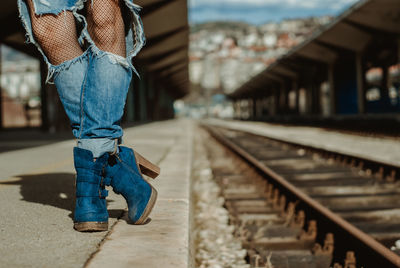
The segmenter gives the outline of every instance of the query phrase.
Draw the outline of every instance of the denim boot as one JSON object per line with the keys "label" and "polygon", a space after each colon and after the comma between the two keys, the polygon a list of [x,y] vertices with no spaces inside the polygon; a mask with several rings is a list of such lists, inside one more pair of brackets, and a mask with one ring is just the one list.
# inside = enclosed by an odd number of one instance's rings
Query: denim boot
{"label": "denim boot", "polygon": [[76,183],[76,200],[74,216],[74,228],[78,231],[106,231],[108,228],[108,215],[105,198],[107,195],[107,191],[101,185],[103,169],[107,162],[108,158],[108,154],[105,154],[93,162],[93,155],[90,151],[75,147],[74,150],[74,163],[77,174]]}
{"label": "denim boot", "polygon": [[133,224],[141,224],[145,223],[154,205],[157,198],[157,191],[143,178],[136,159],[135,154],[132,149],[121,146],[119,148],[119,153],[114,155],[110,155],[108,159],[108,164],[105,169],[105,183],[112,186],[115,193],[120,194],[126,199],[128,207],[128,217]]}

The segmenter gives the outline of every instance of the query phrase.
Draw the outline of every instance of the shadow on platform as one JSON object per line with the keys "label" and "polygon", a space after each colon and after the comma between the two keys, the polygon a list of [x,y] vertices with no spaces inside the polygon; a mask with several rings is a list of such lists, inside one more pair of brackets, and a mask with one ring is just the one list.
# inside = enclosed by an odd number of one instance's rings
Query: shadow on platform
{"label": "shadow on platform", "polygon": [[[20,185],[20,192],[24,201],[48,205],[70,211],[69,217],[73,219],[73,214],[75,199],[75,187],[74,185],[75,175],[71,173],[43,173],[45,174],[24,175],[15,176],[15,180],[6,182],[0,182],[0,185]],[[109,218],[121,218],[124,211],[123,209],[109,209]],[[107,204],[114,201],[108,199]]]}
{"label": "shadow on platform", "polygon": [[4,130],[0,131],[0,153],[16,150],[29,148],[51,144],[67,140],[74,139],[70,131],[66,132],[68,131],[53,134],[44,132],[38,129],[12,129],[10,130]]}

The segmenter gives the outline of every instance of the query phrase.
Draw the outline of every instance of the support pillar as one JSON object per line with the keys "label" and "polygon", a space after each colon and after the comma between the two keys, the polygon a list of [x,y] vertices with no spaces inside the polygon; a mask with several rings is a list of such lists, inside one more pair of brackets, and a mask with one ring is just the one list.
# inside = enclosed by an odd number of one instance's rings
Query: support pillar
{"label": "support pillar", "polygon": [[313,98],[313,94],[312,90],[313,90],[312,86],[308,86],[310,87],[305,87],[306,102],[305,113],[307,114],[311,114],[312,112]]}
{"label": "support pillar", "polygon": [[241,111],[240,100],[236,100],[235,102],[236,106],[235,104],[236,108],[234,109],[236,110],[235,115],[235,119],[240,119],[241,117]]}
{"label": "support pillar", "polygon": [[[139,121],[141,121],[142,122],[147,120],[147,99],[146,95],[147,81],[147,77],[143,77],[140,79],[138,93],[139,91],[139,96],[138,100],[139,100],[137,104],[139,109]],[[164,95],[164,98],[166,98],[166,95]]]}
{"label": "support pillar", "polygon": [[237,104],[237,100],[232,100],[233,114],[233,119],[237,119],[237,109],[238,111]]}
{"label": "support pillar", "polygon": [[248,99],[248,111],[249,117],[248,119],[254,120],[254,100],[252,99]]}
{"label": "support pillar", "polygon": [[42,130],[47,131],[49,130],[48,109],[48,102],[46,86],[47,69],[47,65],[45,64],[43,60],[40,60],[40,64],[41,82],[40,94],[41,102],[41,126]]}
{"label": "support pillar", "polygon": [[365,112],[366,101],[365,100],[365,78],[363,64],[362,52],[357,52],[356,55],[356,66],[357,86],[357,93],[358,113],[360,114],[364,114]]}
{"label": "support pillar", "polygon": [[272,111],[272,115],[274,116],[278,114],[279,112],[279,92],[275,87],[273,90],[272,103],[273,101]]}
{"label": "support pillar", "polygon": [[330,114],[331,116],[335,115],[336,111],[336,93],[334,79],[334,64],[329,64],[328,67],[328,78],[329,92]]}
{"label": "support pillar", "polygon": [[279,98],[278,105],[278,111],[279,115],[284,114],[286,113],[287,105],[287,97],[285,85],[283,81],[279,83],[279,87],[278,94]]}
{"label": "support pillar", "polygon": [[135,119],[135,113],[134,104],[135,100],[134,93],[134,89],[133,82],[131,82],[130,87],[128,91],[126,105],[126,117],[128,122],[133,122]]}
{"label": "support pillar", "polygon": [[260,118],[262,121],[266,113],[264,112],[268,109],[268,105],[267,98],[263,97],[260,101],[260,112],[261,118]]}
{"label": "support pillar", "polygon": [[311,113],[314,114],[319,114],[320,112],[320,85],[315,84],[314,80],[313,82],[312,80],[311,89],[311,108]]}
{"label": "support pillar", "polygon": [[257,103],[257,100],[258,99],[254,98],[252,100],[252,120],[256,121],[257,119],[258,121]]}
{"label": "support pillar", "polygon": [[389,99],[389,91],[388,86],[389,72],[388,67],[389,66],[385,65],[380,68],[382,68],[382,72],[381,89],[381,99],[385,100]]}
{"label": "support pillar", "polygon": [[264,106],[265,98],[261,97],[258,101],[258,115],[260,122],[263,119],[264,115]]}
{"label": "support pillar", "polygon": [[292,83],[292,89],[295,93],[295,103],[294,112],[297,116],[299,114],[300,100],[300,91],[297,80],[293,80]]}
{"label": "support pillar", "polygon": [[[3,108],[2,91],[3,90],[0,83],[0,129],[4,128],[3,127]],[[2,46],[0,42],[0,80],[1,82],[2,72],[2,56],[1,58],[2,54],[1,55],[2,51],[1,50]]]}
{"label": "support pillar", "polygon": [[239,100],[241,99],[237,100],[237,107],[238,111],[237,114],[237,118],[235,119],[241,120],[242,114],[241,100]]}
{"label": "support pillar", "polygon": [[290,110],[289,103],[289,94],[290,90],[287,88],[285,83],[283,83],[282,86],[282,92],[284,96],[283,97],[283,114],[288,114]]}
{"label": "support pillar", "polygon": [[400,38],[398,38],[397,41],[397,58],[398,56],[397,62],[400,62]]}

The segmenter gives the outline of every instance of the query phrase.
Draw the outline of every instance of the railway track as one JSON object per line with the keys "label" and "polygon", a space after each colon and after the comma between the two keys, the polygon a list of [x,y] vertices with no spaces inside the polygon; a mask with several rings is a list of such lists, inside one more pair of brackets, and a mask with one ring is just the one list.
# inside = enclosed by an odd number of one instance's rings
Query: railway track
{"label": "railway track", "polygon": [[399,249],[395,245],[400,239],[400,187],[396,181],[397,167],[386,166],[382,163],[373,163],[332,152],[320,151],[314,148],[306,148],[247,133],[204,125],[210,134],[228,149],[223,152],[217,150],[210,144],[208,149],[214,175],[221,186],[226,206],[231,215],[231,222],[236,225],[236,234],[242,239],[242,243],[248,252],[248,260],[253,267],[306,267],[310,268],[335,267],[400,267]]}

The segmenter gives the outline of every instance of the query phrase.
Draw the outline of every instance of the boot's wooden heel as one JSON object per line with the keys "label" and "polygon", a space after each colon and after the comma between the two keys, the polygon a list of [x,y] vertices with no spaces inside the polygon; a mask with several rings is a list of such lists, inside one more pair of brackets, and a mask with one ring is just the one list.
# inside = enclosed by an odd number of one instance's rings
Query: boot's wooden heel
{"label": "boot's wooden heel", "polygon": [[160,168],[146,159],[138,153],[136,151],[134,152],[136,161],[142,174],[146,175],[154,179],[160,174]]}

